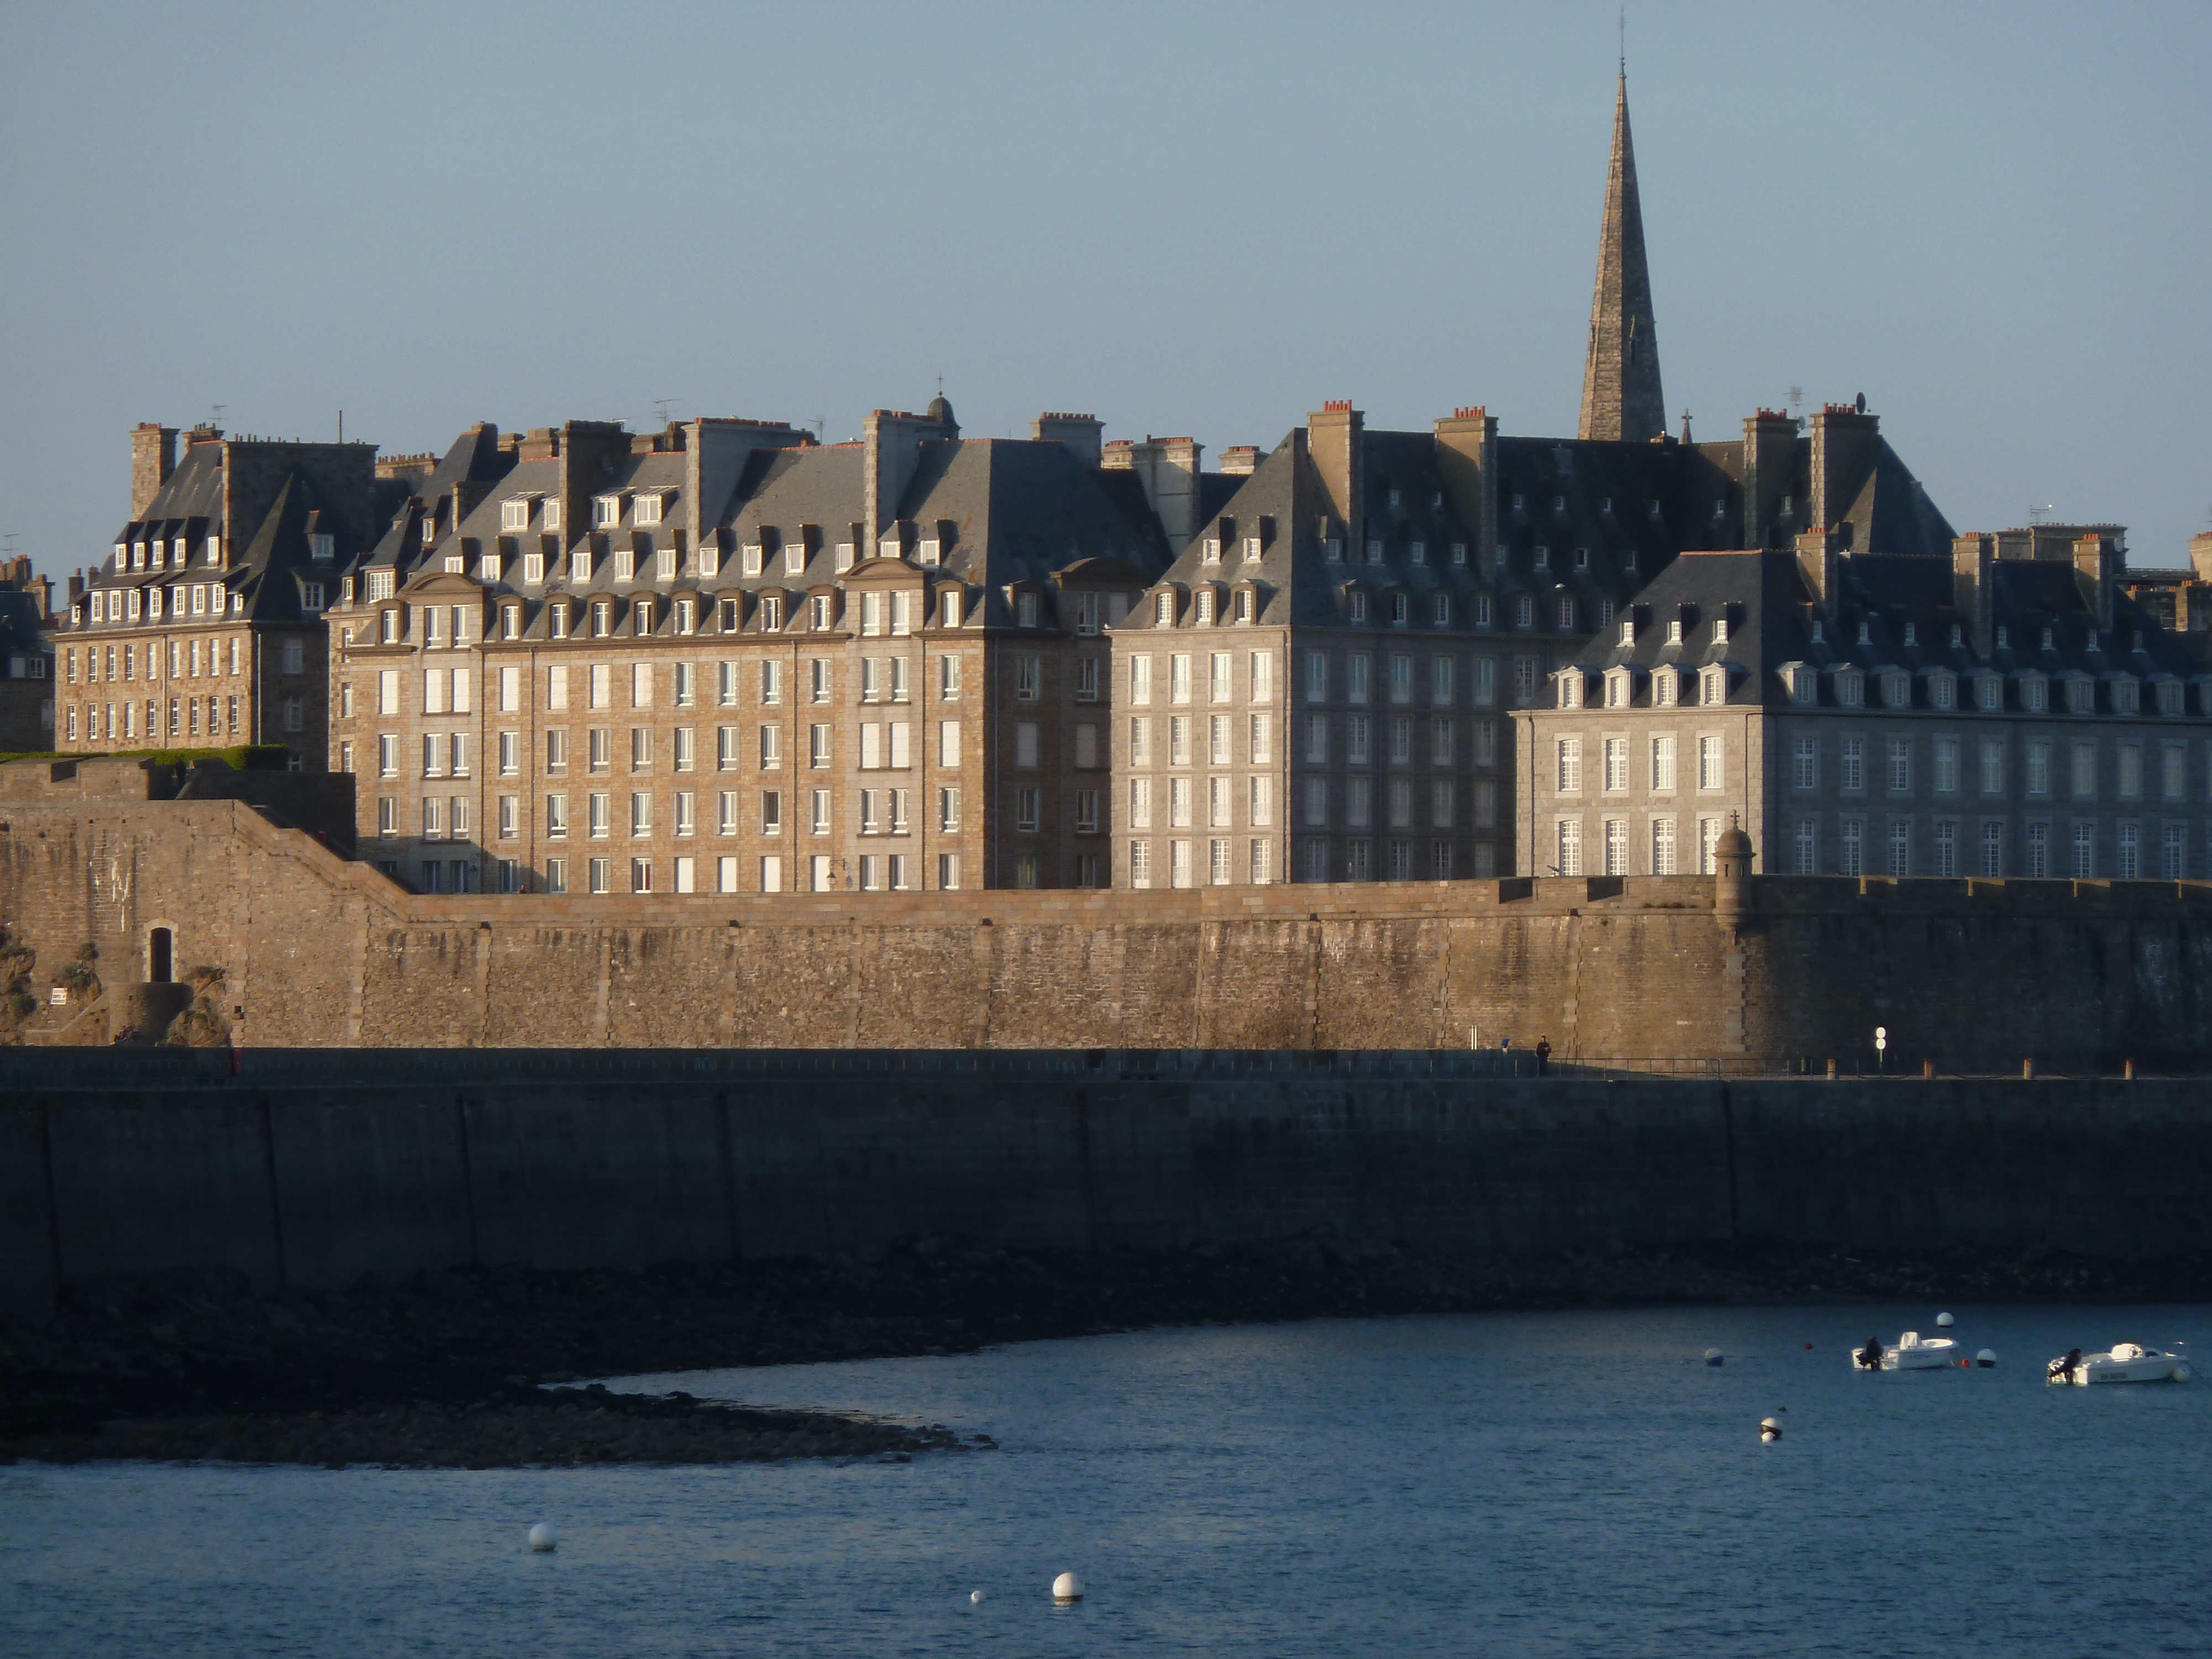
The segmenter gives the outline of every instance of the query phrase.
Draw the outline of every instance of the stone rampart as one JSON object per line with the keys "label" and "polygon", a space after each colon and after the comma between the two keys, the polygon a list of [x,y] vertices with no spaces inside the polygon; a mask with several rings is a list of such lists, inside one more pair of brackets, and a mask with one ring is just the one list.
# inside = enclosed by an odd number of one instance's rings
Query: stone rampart
{"label": "stone rampart", "polygon": [[2204,1250],[2212,1241],[2212,1113],[2198,1085],[2168,1081],[1505,1079],[1473,1055],[924,1054],[854,1056],[540,1055],[510,1073],[428,1054],[253,1055],[243,1078],[155,1083],[121,1051],[85,1057],[65,1089],[37,1081],[61,1056],[10,1061],[0,1115],[0,1307],[34,1310],[62,1288],[135,1273],[227,1268],[265,1285],[330,1286],[452,1266],[605,1268],[671,1262],[875,1255],[899,1237],[953,1232],[1004,1245],[1094,1249],[1268,1242],[1305,1233],[1433,1251],[1513,1256],[1754,1239],[1889,1250],[2045,1246],[2124,1258]]}
{"label": "stone rampart", "polygon": [[657,897],[413,895],[240,800],[137,800],[0,796],[0,912],[27,994],[38,998],[88,942],[111,992],[153,972],[155,929],[168,929],[173,974],[216,969],[248,1048],[1123,1048],[1407,1049],[1550,1042],[1563,1058],[1659,1067],[1713,1060],[1874,1068],[1873,1029],[1887,1029],[1891,1065],[2017,1074],[2024,1057],[2049,1070],[2212,1069],[2212,884],[1754,877],[1730,896],[1706,878],[1586,878],[1222,888],[1157,892],[1030,891]]}

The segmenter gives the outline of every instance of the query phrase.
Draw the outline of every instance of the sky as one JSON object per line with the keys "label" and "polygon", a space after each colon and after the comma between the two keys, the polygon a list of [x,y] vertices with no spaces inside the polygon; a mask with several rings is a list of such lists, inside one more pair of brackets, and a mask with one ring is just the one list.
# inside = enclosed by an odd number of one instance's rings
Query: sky
{"label": "sky", "polygon": [[[288,437],[357,437],[392,453],[444,449],[466,424],[734,416],[804,422],[848,440],[872,407],[920,409],[942,384],[968,435],[1022,435],[1040,410],[1094,411],[1111,438],[1176,434],[1269,447],[1327,398],[1350,398],[1375,426],[1419,428],[1462,404],[1485,404],[1510,434],[1573,434],[1613,102],[1618,5],[807,4],[110,4],[13,0],[0,27],[0,538],[54,575],[99,561],[128,514],[128,429],[142,419]],[[1729,438],[1757,407],[1866,398],[1893,445],[1961,532],[2056,518],[2127,524],[2133,566],[2175,566],[2212,519],[2211,136],[2203,96],[2212,5],[1652,4],[1626,11],[1630,97],[1670,425]]]}

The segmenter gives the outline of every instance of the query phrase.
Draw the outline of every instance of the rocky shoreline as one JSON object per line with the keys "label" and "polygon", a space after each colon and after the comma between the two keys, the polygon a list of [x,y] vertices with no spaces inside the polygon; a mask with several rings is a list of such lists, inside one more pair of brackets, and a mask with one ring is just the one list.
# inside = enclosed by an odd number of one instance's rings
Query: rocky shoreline
{"label": "rocky shoreline", "polygon": [[934,1237],[915,1241],[871,1263],[771,1262],[620,1273],[467,1270],[335,1291],[257,1294],[235,1278],[206,1275],[115,1284],[76,1295],[50,1319],[0,1325],[0,1462],[137,1458],[471,1468],[618,1462],[714,1462],[804,1456],[899,1458],[988,1444],[988,1436],[824,1413],[757,1410],[691,1399],[544,1386],[613,1375],[972,1351],[999,1343],[1164,1325],[1273,1322],[1315,1317],[1665,1304],[1815,1303],[1929,1296],[1954,1302],[2202,1300],[2212,1295],[2212,1257],[2122,1264],[2063,1255],[1961,1249],[1905,1258],[1744,1245],[1665,1252],[1589,1254],[1541,1261],[1430,1257],[1401,1249],[1346,1250],[1315,1238],[1246,1249],[1021,1252]]}

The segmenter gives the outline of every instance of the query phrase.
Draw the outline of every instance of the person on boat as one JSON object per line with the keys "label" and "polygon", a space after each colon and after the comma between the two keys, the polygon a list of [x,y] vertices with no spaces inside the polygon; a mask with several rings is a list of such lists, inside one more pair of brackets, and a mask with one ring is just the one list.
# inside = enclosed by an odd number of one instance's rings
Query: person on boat
{"label": "person on boat", "polygon": [[1549,1058],[1553,1050],[1547,1037],[1541,1037],[1534,1051],[1536,1057],[1538,1076],[1547,1074]]}
{"label": "person on boat", "polygon": [[2077,1347],[2073,1347],[2052,1367],[2052,1374],[2070,1379],[2081,1361],[2082,1351]]}
{"label": "person on boat", "polygon": [[1870,1336],[1869,1342],[1856,1358],[1862,1369],[1878,1370],[1885,1353],[1884,1346],[1876,1337]]}

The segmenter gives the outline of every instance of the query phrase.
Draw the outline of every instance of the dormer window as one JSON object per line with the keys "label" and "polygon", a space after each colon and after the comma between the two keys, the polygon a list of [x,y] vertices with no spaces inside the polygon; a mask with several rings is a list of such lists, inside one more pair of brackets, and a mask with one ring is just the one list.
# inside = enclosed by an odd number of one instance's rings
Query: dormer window
{"label": "dormer window", "polygon": [[208,536],[204,546],[204,562],[212,567],[219,567],[224,562],[222,537],[218,534]]}
{"label": "dormer window", "polygon": [[1578,670],[1568,670],[1561,673],[1558,681],[1557,707],[1566,709],[1577,709],[1583,708],[1584,690],[1582,672]]}
{"label": "dormer window", "polygon": [[544,529],[548,532],[556,532],[562,528],[562,503],[558,497],[546,500],[544,508]]}
{"label": "dormer window", "polygon": [[434,544],[438,538],[435,512],[426,512],[421,524],[422,546],[428,547]]}
{"label": "dormer window", "polygon": [[1243,557],[1246,562],[1258,561],[1263,556],[1263,538],[1258,535],[1249,535],[1243,539]]}
{"label": "dormer window", "polygon": [[1729,641],[1729,619],[1724,612],[1714,619],[1713,642],[1716,646],[1726,646]]}
{"label": "dormer window", "polygon": [[1555,495],[1553,508],[1555,517],[1562,517],[1565,514],[1566,505],[1564,495]]}
{"label": "dormer window", "polygon": [[1653,703],[1655,707],[1674,707],[1678,703],[1680,678],[1678,671],[1670,666],[1663,666],[1655,672],[1653,678]]}
{"label": "dormer window", "polygon": [[635,579],[635,554],[632,549],[623,548],[616,550],[613,555],[613,579],[617,581],[629,581]]}
{"label": "dormer window", "polygon": [[1808,665],[1792,665],[1785,670],[1785,682],[1791,702],[1798,706],[1812,706],[1817,702],[1817,675]]}
{"label": "dormer window", "polygon": [[1577,571],[1587,571],[1589,567],[1589,553],[1587,546],[1577,546],[1573,550],[1574,567]]}
{"label": "dormer window", "polygon": [[1408,595],[1400,592],[1391,594],[1391,624],[1395,627],[1406,627],[1410,622],[1410,600]]}
{"label": "dormer window", "polygon": [[501,607],[501,637],[509,640],[519,639],[521,630],[521,607],[517,605],[508,605]]}
{"label": "dormer window", "polygon": [[1577,611],[1576,601],[1571,597],[1562,597],[1558,601],[1556,616],[1559,630],[1564,633],[1576,632]]}
{"label": "dormer window", "polygon": [[[960,625],[963,596],[962,590],[956,588],[945,591],[942,595],[940,626],[955,629]],[[827,600],[817,601],[826,607]]]}
{"label": "dormer window", "polygon": [[1855,668],[1839,672],[1834,679],[1838,706],[1856,709],[1863,704],[1863,676]]}
{"label": "dormer window", "polygon": [[2002,707],[2002,682],[1996,674],[1983,674],[1976,678],[1976,705],[1982,712],[1996,712]]}
{"label": "dormer window", "polygon": [[1432,625],[1440,628],[1449,627],[1451,617],[1451,600],[1449,595],[1443,593],[1434,595],[1432,607]]}
{"label": "dormer window", "polygon": [[1964,643],[1962,625],[1955,623],[1950,625],[1949,635],[1949,646],[1954,649],[1960,648]]}
{"label": "dormer window", "polygon": [[1237,590],[1234,596],[1234,620],[1240,624],[1249,624],[1255,618],[1254,591],[1247,586]]}
{"label": "dormer window", "polygon": [[591,607],[591,634],[592,637],[605,637],[611,631],[611,605],[608,601],[593,601]]}
{"label": "dormer window", "polygon": [[1630,547],[1623,554],[1622,568],[1626,572],[1633,573],[1637,571],[1638,563],[1638,555],[1637,548]]}
{"label": "dormer window", "polygon": [[[809,556],[807,545],[803,534],[786,540],[783,545],[784,569],[786,574],[794,576],[803,575]],[[934,549],[937,544],[934,541],[921,544],[926,553]],[[937,562],[933,556],[923,558],[922,562],[934,565]]]}
{"label": "dormer window", "polygon": [[1028,629],[1037,627],[1039,620],[1038,595],[1033,592],[1022,592],[1016,598],[1016,621],[1018,627]]}
{"label": "dormer window", "polygon": [[2047,626],[2041,630],[2041,651],[2051,652],[2055,648],[2055,631],[2053,628]]}
{"label": "dormer window", "polygon": [[1624,647],[1634,645],[1635,629],[1633,617],[1622,619],[1620,626],[1619,644]]}
{"label": "dormer window", "polygon": [[1824,643],[1824,623],[1820,618],[1814,618],[1810,625],[1810,641],[1816,646]]}
{"label": "dormer window", "polygon": [[569,636],[570,619],[570,606],[565,600],[555,603],[551,611],[551,636],[557,640],[565,640]]}
{"label": "dormer window", "polygon": [[1858,625],[1856,641],[1859,646],[1867,647],[1871,646],[1870,629],[1870,623],[1868,620],[1862,618]]}
{"label": "dormer window", "polygon": [[1716,706],[1725,703],[1727,692],[1727,677],[1724,669],[1716,666],[1706,669],[1701,676],[1701,701],[1705,705]]}
{"label": "dormer window", "polygon": [[479,556],[478,579],[487,583],[497,583],[501,578],[501,560],[496,550],[486,550]]}
{"label": "dormer window", "polygon": [[523,577],[526,584],[536,585],[543,582],[544,576],[544,556],[541,553],[530,553],[523,556]]}
{"label": "dormer window", "polygon": [[1684,625],[1682,620],[1678,617],[1669,620],[1667,643],[1672,646],[1680,646],[1684,641]]}
{"label": "dormer window", "polygon": [[466,574],[466,558],[465,555],[454,553],[445,556],[442,561],[442,568],[445,574]]}
{"label": "dormer window", "polygon": [[1661,516],[1661,505],[1655,497],[1648,501],[1646,516],[1648,520],[1657,521]]}
{"label": "dormer window", "polygon": [[1214,594],[1211,590],[1202,588],[1195,594],[1195,621],[1200,625],[1211,625],[1214,620]]}
{"label": "dormer window", "polygon": [[[331,562],[334,558],[334,536],[329,533],[317,532],[308,537],[311,558],[317,562]],[[180,567],[184,562],[182,544],[179,543],[179,563]]]}
{"label": "dormer window", "polygon": [[1884,673],[1881,678],[1883,706],[1892,709],[1899,709],[1910,707],[1910,677],[1902,672]]}
{"label": "dormer window", "polygon": [[371,601],[390,599],[392,595],[394,586],[394,572],[389,568],[372,569],[368,575],[367,597]]}
{"label": "dormer window", "polygon": [[1171,626],[1175,618],[1175,600],[1173,593],[1169,591],[1163,591],[1156,595],[1155,611],[1156,624],[1161,626]]}
{"label": "dormer window", "polygon": [[2167,680],[2156,684],[2154,692],[2157,712],[2162,716],[2173,717],[2180,715],[2183,711],[2183,687],[2179,680]]}
{"label": "dormer window", "polygon": [[2039,677],[2030,677],[2021,681],[2021,703],[2023,710],[2029,713],[2040,714],[2045,711],[2047,700],[2047,684]]}
{"label": "dormer window", "polygon": [[1371,565],[1381,565],[1384,561],[1384,544],[1380,538],[1369,538],[1366,544],[1366,562]]}
{"label": "dormer window", "polygon": [[1607,675],[1605,682],[1605,706],[1610,708],[1627,708],[1631,702],[1631,678],[1626,670],[1617,670]]}
{"label": "dormer window", "polygon": [[620,495],[603,495],[594,498],[594,526],[599,528],[608,528],[617,525],[621,518],[622,506]]}
{"label": "dormer window", "polygon": [[1363,591],[1354,590],[1347,595],[1347,612],[1349,621],[1356,624],[1364,624],[1368,621],[1367,596]]}
{"label": "dormer window", "polygon": [[381,643],[396,643],[399,636],[398,623],[399,619],[397,609],[386,609],[380,614],[380,636]]}
{"label": "dormer window", "polygon": [[1398,508],[1401,504],[1401,490],[1397,488],[1393,488],[1389,490],[1388,495],[1389,506],[1393,508]]}
{"label": "dormer window", "polygon": [[1930,706],[1937,710],[1948,711],[1955,706],[1955,681],[1948,673],[1937,673],[1929,675],[1928,684]]}
{"label": "dormer window", "polygon": [[1468,562],[1468,544],[1463,541],[1454,541],[1451,544],[1451,563],[1456,567],[1465,567]]}
{"label": "dormer window", "polygon": [[767,594],[761,598],[758,609],[758,623],[763,630],[771,632],[781,631],[784,621],[783,598],[779,594]]}
{"label": "dormer window", "polygon": [[1533,549],[1533,568],[1538,571],[1547,571],[1549,568],[1550,560],[1548,545],[1538,544]]}
{"label": "dormer window", "polygon": [[648,637],[654,630],[656,617],[656,607],[652,599],[641,598],[634,602],[632,610],[634,635]]}
{"label": "dormer window", "polygon": [[661,522],[665,498],[659,491],[646,491],[637,495],[635,503],[634,522],[640,526],[656,526]]}
{"label": "dormer window", "polygon": [[1917,647],[1917,624],[1908,621],[1904,626],[1903,645],[1909,648]]}
{"label": "dormer window", "polygon": [[1520,513],[1525,510],[1524,495],[1517,492],[1512,495],[1510,503],[1511,511]]}
{"label": "dormer window", "polygon": [[529,497],[509,497],[501,501],[501,530],[507,532],[520,532],[527,529],[532,512],[532,502]]}
{"label": "dormer window", "polygon": [[1201,562],[1207,563],[1218,563],[1222,556],[1222,539],[1217,536],[1209,536],[1203,538],[1201,544]]}
{"label": "dormer window", "polygon": [[2000,625],[1996,629],[1995,640],[1996,648],[1999,650],[2008,649],[2008,629],[2004,626]]}

